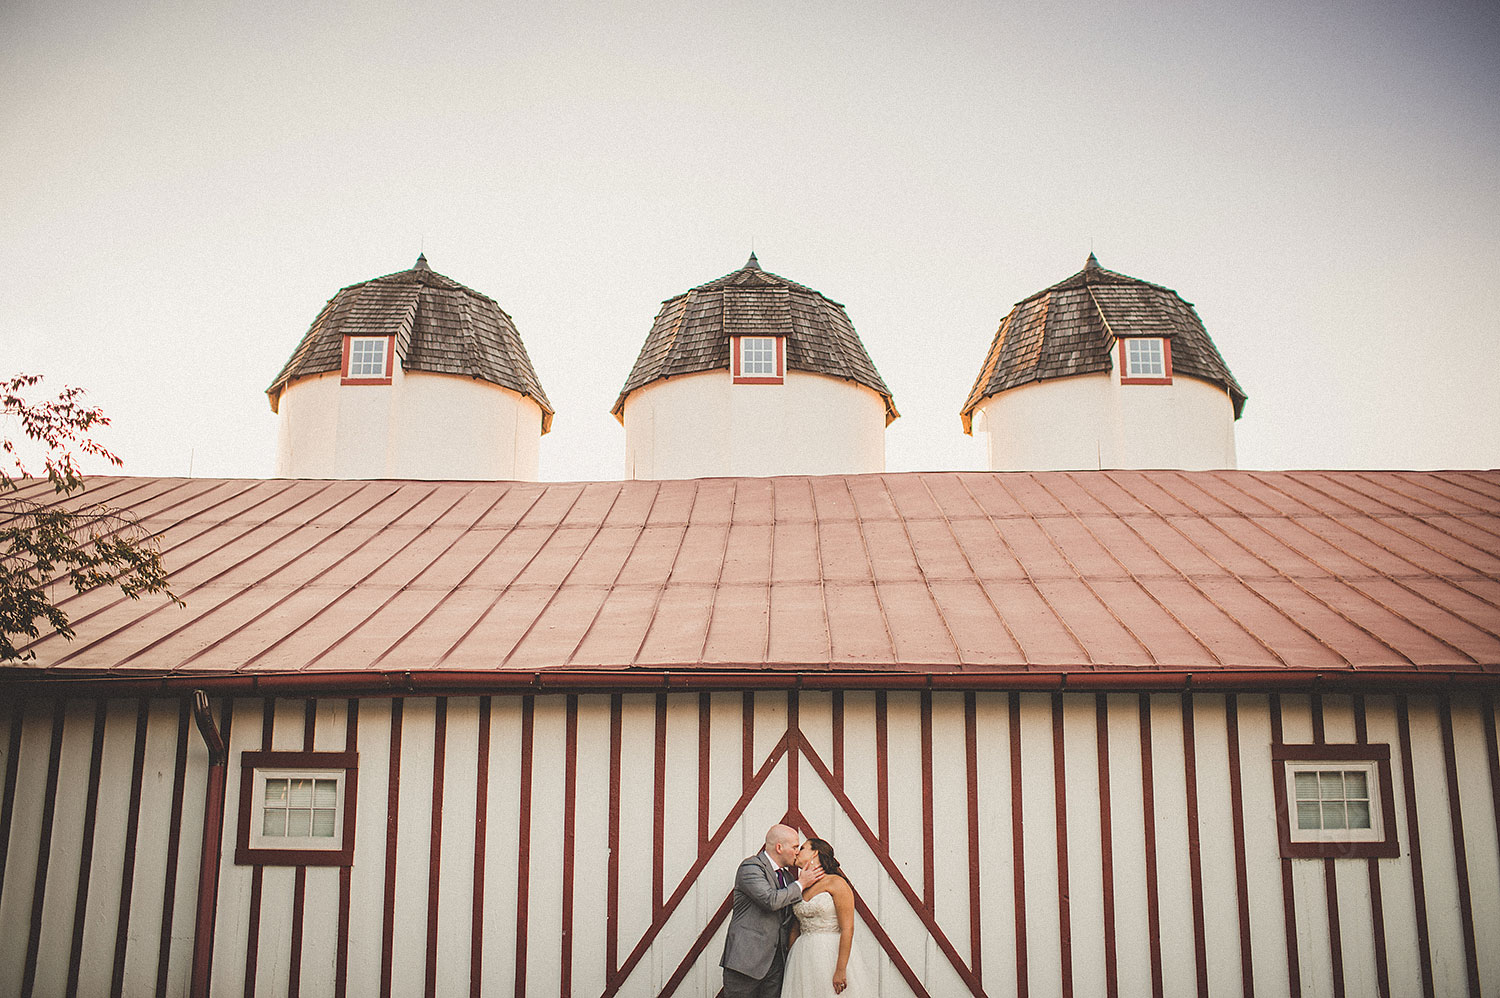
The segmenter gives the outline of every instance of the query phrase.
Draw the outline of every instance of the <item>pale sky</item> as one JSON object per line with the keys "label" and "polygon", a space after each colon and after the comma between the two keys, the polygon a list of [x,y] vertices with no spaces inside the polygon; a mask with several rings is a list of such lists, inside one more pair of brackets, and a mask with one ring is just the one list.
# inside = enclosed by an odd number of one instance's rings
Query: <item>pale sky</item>
{"label": "pale sky", "polygon": [[1172,287],[1193,303],[1250,400],[1236,430],[1242,469],[1500,467],[1500,5],[1493,2],[796,3],[252,4],[6,0],[0,4],[0,373],[44,373],[52,387],[81,384],[115,422],[104,438],[134,474],[262,477],[274,471],[275,421],[263,392],[326,300],[343,286],[409,267],[423,249],[435,270],[495,298],[514,318],[558,417],[540,452],[543,479],[617,479],[623,471],[623,431],[608,413],[662,300],[741,267],[753,244],[764,267],[842,302],[904,415],[886,434],[889,470],[980,468],[982,447],[961,433],[958,412],[1000,321],[1016,301],[1079,270],[1091,248],[1104,267]]}

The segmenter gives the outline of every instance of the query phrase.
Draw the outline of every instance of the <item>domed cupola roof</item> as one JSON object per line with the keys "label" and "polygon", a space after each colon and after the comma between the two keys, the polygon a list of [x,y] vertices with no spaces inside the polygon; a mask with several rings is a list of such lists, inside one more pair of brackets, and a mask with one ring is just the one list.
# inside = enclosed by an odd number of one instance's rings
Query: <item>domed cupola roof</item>
{"label": "domed cupola roof", "polygon": [[341,370],[344,336],[394,336],[395,352],[405,370],[461,376],[486,381],[533,399],[543,412],[542,433],[550,429],[553,412],[511,318],[492,299],[432,270],[421,254],[413,268],[345,287],[327,302],[267,392],[275,411],[282,391],[297,378]]}
{"label": "domed cupola roof", "polygon": [[1033,382],[1112,370],[1113,345],[1121,337],[1169,337],[1172,373],[1193,377],[1220,386],[1230,395],[1236,420],[1240,417],[1247,398],[1209,337],[1193,305],[1168,288],[1101,268],[1091,252],[1084,269],[1063,281],[1018,302],[1002,322],[961,414],[965,432],[971,432],[972,411],[986,398]]}
{"label": "domed cupola roof", "polygon": [[786,369],[827,375],[856,382],[878,393],[884,400],[887,424],[899,416],[890,394],[841,305],[814,290],[762,269],[753,252],[743,268],[664,301],[636,362],[611,412],[621,419],[628,394],[661,378],[730,368],[730,337],[743,335],[786,337]]}

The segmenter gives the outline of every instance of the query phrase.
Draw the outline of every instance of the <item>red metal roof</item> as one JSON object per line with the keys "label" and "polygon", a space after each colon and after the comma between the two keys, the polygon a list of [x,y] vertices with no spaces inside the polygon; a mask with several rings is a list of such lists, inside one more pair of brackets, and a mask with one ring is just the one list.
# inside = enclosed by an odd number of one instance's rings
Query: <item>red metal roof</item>
{"label": "red metal roof", "polygon": [[45,636],[29,645],[36,658],[6,671],[147,676],[425,674],[564,672],[825,674],[926,675],[950,682],[980,675],[1190,673],[1202,677],[1283,671],[1500,675],[1500,471],[1460,472],[1237,472],[937,473],[651,482],[519,483],[101,478],[92,480],[86,496],[132,509],[156,532],[184,610],[154,597],[135,603],[108,589],[64,599],[78,637]]}

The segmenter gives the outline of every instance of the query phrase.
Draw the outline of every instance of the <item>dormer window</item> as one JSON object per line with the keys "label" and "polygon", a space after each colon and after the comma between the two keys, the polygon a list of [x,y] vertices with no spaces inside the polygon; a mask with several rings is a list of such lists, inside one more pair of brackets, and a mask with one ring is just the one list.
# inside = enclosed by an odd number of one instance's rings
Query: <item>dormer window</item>
{"label": "dormer window", "polygon": [[1121,383],[1150,384],[1170,384],[1172,376],[1170,340],[1159,337],[1132,337],[1119,339]]}
{"label": "dormer window", "polygon": [[733,381],[737,384],[782,384],[784,380],[784,338],[767,336],[738,336],[732,338],[732,349]]}
{"label": "dormer window", "polygon": [[391,371],[394,349],[394,336],[345,336],[344,341],[342,379],[342,384],[387,385],[391,383]]}

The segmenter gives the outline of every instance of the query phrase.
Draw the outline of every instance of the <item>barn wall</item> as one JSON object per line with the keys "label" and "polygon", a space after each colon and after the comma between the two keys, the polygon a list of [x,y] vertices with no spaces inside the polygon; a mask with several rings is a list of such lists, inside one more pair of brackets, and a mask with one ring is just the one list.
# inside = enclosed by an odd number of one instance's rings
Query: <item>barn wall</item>
{"label": "barn wall", "polygon": [[[1500,846],[1496,832],[1497,751],[1494,703],[1476,698],[1138,694],[729,692],[344,701],[243,698],[216,704],[231,750],[211,986],[213,995],[442,994],[713,995],[729,888],[737,861],[756,850],[766,826],[786,815],[834,842],[861,899],[858,947],[877,958],[882,994],[1177,995],[1500,995]],[[207,756],[184,706],[175,700],[0,701],[0,845],[0,994],[183,994],[188,986]],[[1400,858],[1284,860],[1278,855],[1269,747],[1277,728],[1287,742],[1375,742],[1391,745]],[[359,754],[356,850],[352,868],[255,867],[234,863],[240,752],[264,748],[342,750],[352,735]]]}

